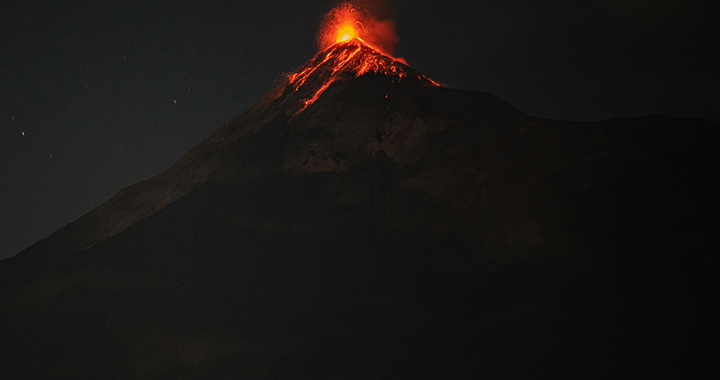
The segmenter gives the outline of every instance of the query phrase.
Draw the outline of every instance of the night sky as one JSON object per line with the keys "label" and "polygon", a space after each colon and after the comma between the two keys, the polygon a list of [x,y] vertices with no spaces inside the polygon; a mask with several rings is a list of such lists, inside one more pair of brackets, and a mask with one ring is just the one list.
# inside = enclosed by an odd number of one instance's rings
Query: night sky
{"label": "night sky", "polygon": [[[123,188],[161,172],[225,122],[244,111],[273,86],[274,80],[304,63],[316,53],[315,35],[323,15],[337,2],[263,1],[37,1],[3,2],[0,11],[0,259],[11,256],[96,207]],[[720,122],[720,39],[717,32],[718,6],[709,1],[656,0],[526,1],[399,1],[372,1],[369,8],[376,17],[395,20],[400,40],[395,53],[425,75],[456,88],[486,91],[536,117],[589,121],[660,113],[685,117],[704,117]]]}

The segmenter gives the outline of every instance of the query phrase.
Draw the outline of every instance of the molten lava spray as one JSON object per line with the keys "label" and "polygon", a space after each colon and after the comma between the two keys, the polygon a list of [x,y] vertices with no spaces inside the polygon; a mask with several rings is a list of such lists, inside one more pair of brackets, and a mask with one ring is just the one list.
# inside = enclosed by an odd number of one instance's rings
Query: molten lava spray
{"label": "molten lava spray", "polygon": [[[380,21],[372,18],[366,10],[356,7],[349,3],[341,3],[327,14],[318,33],[318,44],[321,50],[310,62],[294,73],[287,74],[288,84],[292,86],[294,93],[303,89],[310,95],[302,100],[300,108],[292,117],[299,114],[315,102],[333,83],[349,74],[358,77],[370,72],[391,78],[391,84],[408,77],[409,72],[426,86],[439,86],[439,84],[409,68],[404,60],[391,57],[390,53],[399,40],[395,35],[394,23],[388,20]],[[309,83],[311,91],[307,91]]]}
{"label": "molten lava spray", "polygon": [[371,16],[365,7],[357,7],[350,3],[341,3],[325,15],[323,22],[318,34],[318,43],[320,50],[324,50],[339,42],[345,42],[357,38],[379,51],[387,55],[392,55],[395,45],[399,42],[399,38],[397,37],[395,23],[390,20],[379,20]]}

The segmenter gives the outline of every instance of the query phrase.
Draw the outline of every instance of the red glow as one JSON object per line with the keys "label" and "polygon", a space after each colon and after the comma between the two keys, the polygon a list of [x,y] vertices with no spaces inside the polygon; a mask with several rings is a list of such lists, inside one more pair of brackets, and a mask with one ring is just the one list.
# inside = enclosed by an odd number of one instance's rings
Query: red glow
{"label": "red glow", "polygon": [[[393,78],[392,84],[408,76],[410,69],[404,60],[391,57],[388,52],[398,40],[394,33],[394,25],[390,20],[381,21],[375,20],[366,12],[362,12],[349,3],[342,3],[328,13],[325,18],[318,34],[318,44],[323,51],[297,72],[288,75],[288,82],[296,93],[305,85],[312,83],[314,87],[320,84],[310,97],[302,100],[302,106],[295,114],[299,114],[312,104],[336,81],[349,74],[357,77],[371,72]],[[426,86],[439,86],[439,84],[419,74],[413,74]],[[371,25],[373,29],[368,29],[365,25]]]}
{"label": "red glow", "polygon": [[337,43],[350,41],[356,38],[360,39],[377,50],[389,55],[393,53],[394,47],[399,41],[395,31],[395,24],[390,20],[379,20],[374,18],[363,8],[359,8],[349,3],[341,3],[325,15],[323,22],[318,34],[318,43],[320,50],[324,50]]}

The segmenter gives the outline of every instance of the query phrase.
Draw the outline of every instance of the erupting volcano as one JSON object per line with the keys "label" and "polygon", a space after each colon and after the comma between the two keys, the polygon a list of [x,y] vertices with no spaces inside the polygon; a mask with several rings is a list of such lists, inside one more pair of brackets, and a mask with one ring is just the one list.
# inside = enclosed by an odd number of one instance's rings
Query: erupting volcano
{"label": "erupting volcano", "polygon": [[395,45],[399,40],[395,32],[395,24],[390,20],[377,20],[363,7],[359,8],[350,3],[341,3],[325,15],[317,35],[317,43],[321,51],[339,43],[357,39],[388,55],[392,54]]}
{"label": "erupting volcano", "polygon": [[316,56],[307,64],[296,72],[287,75],[288,81],[295,92],[303,90],[306,84],[312,83],[307,92],[310,96],[302,100],[302,107],[297,111],[296,115],[315,102],[332,83],[340,79],[351,77],[358,77],[368,73],[382,75],[390,79],[388,86],[411,76],[427,86],[439,86],[438,83],[418,73],[408,66],[393,58],[383,54],[369,45],[359,38],[355,38],[338,42]]}
{"label": "erupting volcano", "polygon": [[657,116],[590,123],[564,122],[534,118],[490,94],[442,87],[393,57],[377,31],[391,29],[388,23],[369,21],[356,9],[344,4],[326,16],[319,38],[320,53],[295,72],[284,76],[255,105],[217,130],[164,172],[120,191],[110,200],[9,260],[0,261],[0,377],[10,379],[310,379],[649,378],[705,373],[714,368],[714,296],[720,246],[720,193],[713,184],[720,169],[720,129],[710,121]]}
{"label": "erupting volcano", "polygon": [[287,75],[288,81],[295,92],[300,91],[307,82],[315,83],[311,90],[306,92],[310,95],[302,100],[301,107],[295,114],[296,115],[315,102],[332,83],[342,78],[346,78],[353,75],[358,77],[368,73],[383,75],[391,79],[390,85],[409,76],[417,79],[427,86],[439,86],[438,83],[418,73],[409,67],[401,60],[392,57],[365,41],[363,37],[382,42],[380,38],[365,27],[363,23],[363,18],[370,20],[369,15],[365,16],[351,4],[344,3],[339,5],[327,14],[318,34],[318,44],[324,51],[319,52],[311,61],[297,71]]}
{"label": "erupting volcano", "polygon": [[346,42],[356,38],[360,38],[360,33],[365,31],[361,19],[362,17],[359,11],[350,3],[344,3],[337,6],[327,14],[325,16],[323,24],[320,29],[318,35],[318,44],[322,49],[327,48],[334,44],[342,42]]}

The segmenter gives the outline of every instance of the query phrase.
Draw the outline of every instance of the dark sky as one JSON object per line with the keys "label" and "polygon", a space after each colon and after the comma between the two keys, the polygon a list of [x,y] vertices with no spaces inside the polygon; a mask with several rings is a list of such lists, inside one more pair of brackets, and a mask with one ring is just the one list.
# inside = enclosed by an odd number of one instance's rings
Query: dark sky
{"label": "dark sky", "polygon": [[[53,1],[3,1],[0,18],[0,258],[9,257],[94,208],[125,187],[162,171],[231,117],[241,113],[272,87],[276,78],[309,60],[316,53],[315,34],[323,14],[336,3],[331,1],[310,2],[261,0],[210,1]],[[488,92],[535,116],[555,119],[594,120],[661,113],[686,117],[704,117],[720,122],[720,38],[714,29],[720,14],[712,1],[651,0],[529,1],[512,0],[472,1],[371,1],[374,15],[394,19],[401,40],[395,52],[425,75],[454,87]]]}

